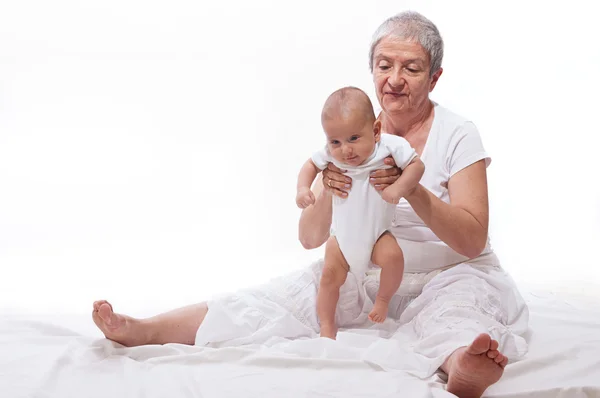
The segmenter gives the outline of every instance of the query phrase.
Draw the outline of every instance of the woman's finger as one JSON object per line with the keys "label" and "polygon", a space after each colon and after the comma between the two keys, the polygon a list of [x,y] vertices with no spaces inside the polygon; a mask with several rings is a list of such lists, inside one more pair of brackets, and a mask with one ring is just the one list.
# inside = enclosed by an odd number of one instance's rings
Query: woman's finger
{"label": "woman's finger", "polygon": [[331,179],[327,179],[325,183],[326,186],[330,189],[337,190],[342,192],[346,192],[351,188],[351,184],[350,183],[337,181]]}
{"label": "woman's finger", "polygon": [[394,183],[398,178],[397,174],[396,176],[386,177],[381,177],[377,178],[371,177],[370,180],[371,183],[377,185],[384,184],[389,185]]}
{"label": "woman's finger", "polygon": [[373,186],[375,187],[373,188],[377,189],[375,190],[380,192],[384,190],[392,184],[377,184]]}
{"label": "woman's finger", "polygon": [[341,183],[342,184],[351,184],[352,181],[351,178],[344,175],[340,173],[325,169],[323,172],[323,179],[326,184],[329,180]]}
{"label": "woman's finger", "polygon": [[347,197],[348,192],[352,185],[352,179],[348,177],[341,173],[344,170],[341,170],[331,163],[329,163],[327,168],[322,172],[323,178],[323,184],[324,188],[337,196],[343,198]]}
{"label": "woman's finger", "polygon": [[348,192],[344,191],[334,188],[332,188],[331,191],[333,194],[341,198],[346,198],[348,194],[346,193]]}
{"label": "woman's finger", "polygon": [[386,165],[393,166],[397,166],[393,158],[394,157],[389,156],[383,160]]}
{"label": "woman's finger", "polygon": [[401,174],[400,169],[393,167],[394,168],[380,169],[376,170],[371,173],[371,177],[377,178],[384,177],[397,176]]}
{"label": "woman's finger", "polygon": [[328,163],[327,169],[328,169],[336,173],[341,174],[346,171],[339,168],[332,163]]}

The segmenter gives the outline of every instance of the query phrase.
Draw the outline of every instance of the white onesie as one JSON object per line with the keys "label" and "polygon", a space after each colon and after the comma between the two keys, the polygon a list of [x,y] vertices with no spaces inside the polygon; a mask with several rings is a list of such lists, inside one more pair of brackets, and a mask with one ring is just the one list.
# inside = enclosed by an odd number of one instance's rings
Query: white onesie
{"label": "white onesie", "polygon": [[385,202],[381,196],[369,182],[370,172],[379,169],[390,168],[383,163],[385,158],[391,155],[397,166],[403,169],[417,156],[416,152],[404,138],[388,134],[380,134],[380,140],[376,145],[372,155],[359,166],[351,166],[339,162],[332,158],[326,147],[313,154],[312,161],[321,170],[325,169],[330,162],[339,168],[348,171],[344,174],[352,178],[352,186],[346,198],[333,197],[333,209],[332,232],[336,237],[341,251],[349,265],[351,272],[360,278],[365,275],[370,263],[373,248],[380,236],[392,226],[396,205]]}

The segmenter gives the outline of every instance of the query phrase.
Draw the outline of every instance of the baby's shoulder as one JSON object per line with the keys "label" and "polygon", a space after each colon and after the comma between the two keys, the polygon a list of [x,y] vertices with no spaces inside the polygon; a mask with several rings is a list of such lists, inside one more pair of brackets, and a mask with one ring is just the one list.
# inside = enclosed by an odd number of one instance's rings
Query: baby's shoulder
{"label": "baby's shoulder", "polygon": [[325,146],[312,153],[311,158],[313,162],[318,168],[322,170],[327,167],[328,162],[329,164],[333,160],[326,146]]}
{"label": "baby's shoulder", "polygon": [[400,146],[410,145],[406,139],[400,136],[399,136],[392,134],[382,133],[380,136],[380,141],[382,145],[381,146],[392,148]]}
{"label": "baby's shoulder", "polygon": [[380,140],[379,147],[380,155],[385,156],[396,153],[412,152],[412,148],[409,142],[404,138],[400,136],[385,133],[380,135]]}

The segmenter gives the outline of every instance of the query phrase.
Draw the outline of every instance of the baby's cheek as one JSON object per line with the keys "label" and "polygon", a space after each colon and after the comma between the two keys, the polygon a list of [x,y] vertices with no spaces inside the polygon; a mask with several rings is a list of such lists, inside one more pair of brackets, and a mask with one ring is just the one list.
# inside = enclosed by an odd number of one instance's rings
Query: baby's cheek
{"label": "baby's cheek", "polygon": [[372,154],[375,147],[375,143],[374,142],[366,145],[362,145],[361,150],[361,155],[364,159],[368,158]]}
{"label": "baby's cheek", "polygon": [[330,153],[333,158],[342,163],[343,163],[343,157],[340,148],[330,148]]}

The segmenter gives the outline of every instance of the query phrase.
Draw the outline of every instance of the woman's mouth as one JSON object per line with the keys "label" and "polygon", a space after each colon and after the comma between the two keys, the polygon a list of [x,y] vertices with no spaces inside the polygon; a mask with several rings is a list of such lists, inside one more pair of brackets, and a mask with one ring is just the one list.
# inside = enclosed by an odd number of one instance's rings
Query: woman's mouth
{"label": "woman's mouth", "polygon": [[399,97],[406,96],[406,94],[402,93],[390,92],[386,92],[383,94],[390,95],[397,98]]}

